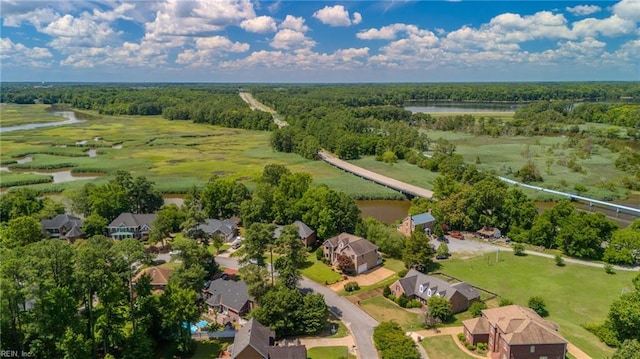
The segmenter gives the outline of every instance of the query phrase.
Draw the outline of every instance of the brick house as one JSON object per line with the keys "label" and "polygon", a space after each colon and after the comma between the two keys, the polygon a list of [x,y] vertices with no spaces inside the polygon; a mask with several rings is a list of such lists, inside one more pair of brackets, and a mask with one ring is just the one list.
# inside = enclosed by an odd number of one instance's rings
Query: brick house
{"label": "brick house", "polygon": [[169,278],[172,274],[173,270],[169,268],[163,268],[154,266],[152,267],[148,267],[139,272],[132,280],[134,284],[143,276],[146,275],[150,277],[150,283],[154,291],[163,292],[168,284]]}
{"label": "brick house", "polygon": [[481,317],[463,321],[464,335],[470,343],[475,344],[483,342],[488,343],[489,351],[495,353],[494,357],[501,359],[564,359],[567,351],[567,341],[559,335],[557,325],[542,318],[531,309],[516,305],[483,310]]}
{"label": "brick house", "polygon": [[410,215],[404,218],[401,224],[397,226],[397,230],[401,232],[404,236],[409,237],[413,232],[417,230],[421,230],[427,232],[427,234],[431,234],[436,220],[430,213],[427,212],[415,215]]}
{"label": "brick house", "polygon": [[412,268],[405,276],[390,285],[391,293],[397,298],[404,294],[410,300],[415,299],[424,303],[432,296],[438,296],[446,298],[452,304],[452,312],[455,314],[467,310],[472,303],[480,300],[480,295],[477,289],[465,282],[461,282],[453,284],[447,282],[437,277],[426,275]]}
{"label": "brick house", "polygon": [[323,244],[324,258],[334,265],[337,264],[338,256],[345,255],[351,258],[355,266],[356,273],[362,273],[375,267],[382,263],[382,259],[377,246],[365,239],[354,235],[343,232],[337,236],[327,239]]}

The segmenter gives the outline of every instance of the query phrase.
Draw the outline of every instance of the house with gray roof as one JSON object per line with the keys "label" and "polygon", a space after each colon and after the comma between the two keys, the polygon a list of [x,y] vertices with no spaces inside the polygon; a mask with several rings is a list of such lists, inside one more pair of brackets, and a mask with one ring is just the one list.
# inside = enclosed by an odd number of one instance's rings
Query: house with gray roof
{"label": "house with gray roof", "polygon": [[253,306],[254,298],[248,294],[248,287],[244,281],[236,281],[228,279],[223,279],[228,277],[224,276],[210,282],[204,293],[209,313],[217,315],[218,322],[221,324],[236,323],[243,323],[242,317],[249,313]]}
{"label": "house with gray roof", "polygon": [[153,223],[157,217],[156,213],[148,214],[122,213],[107,226],[109,236],[114,239],[134,238],[139,239],[147,238]]}
{"label": "house with gray roof", "polygon": [[[315,243],[317,239],[316,232],[303,222],[299,221],[295,221],[293,224],[298,228],[298,232],[300,239],[305,246],[305,247],[309,247]],[[274,233],[274,237],[279,238],[282,230],[285,226],[280,225],[276,227]]]}
{"label": "house with gray roof", "polygon": [[227,348],[227,352],[232,359],[307,359],[306,347],[297,341],[288,342],[284,341],[277,346],[275,340],[275,332],[259,323],[255,318],[251,318],[236,334],[233,344]]}
{"label": "house with gray roof", "polygon": [[427,232],[428,234],[432,233],[434,225],[436,220],[431,213],[427,212],[415,215],[410,215],[404,218],[401,224],[396,228],[408,238],[413,232],[417,230],[421,230]]}
{"label": "house with gray roof", "polygon": [[355,272],[359,274],[371,269],[383,263],[377,246],[364,238],[343,232],[337,236],[327,239],[323,244],[324,257],[335,266],[338,262],[338,258],[343,255],[348,256],[353,262],[355,266]]}
{"label": "house with gray roof", "polygon": [[432,296],[439,296],[447,299],[452,304],[452,312],[455,314],[467,310],[472,303],[480,300],[480,294],[476,288],[465,282],[450,283],[437,277],[424,274],[412,268],[404,277],[393,283],[390,287],[391,291],[394,296],[399,297],[404,294],[409,300],[414,299],[424,303]]}
{"label": "house with gray roof", "polygon": [[74,240],[82,237],[83,235],[82,230],[83,220],[78,217],[66,214],[60,214],[50,219],[45,219],[41,221],[41,226],[44,234],[49,238],[57,238],[70,240]]}
{"label": "house with gray roof", "polygon": [[226,219],[222,220],[218,219],[206,219],[204,223],[200,224],[196,227],[196,230],[201,231],[208,236],[218,235],[222,237],[225,242],[231,242],[235,239],[238,232],[238,224],[234,220],[230,219]]}

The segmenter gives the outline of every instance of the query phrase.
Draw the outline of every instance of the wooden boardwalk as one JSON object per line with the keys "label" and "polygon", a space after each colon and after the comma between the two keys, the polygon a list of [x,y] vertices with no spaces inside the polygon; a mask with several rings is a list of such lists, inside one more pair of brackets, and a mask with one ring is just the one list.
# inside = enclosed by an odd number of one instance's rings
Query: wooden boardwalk
{"label": "wooden boardwalk", "polygon": [[336,167],[360,177],[400,192],[411,197],[433,198],[433,192],[429,190],[387,177],[360,167],[339,159],[323,151],[319,151],[319,156],[322,160]]}

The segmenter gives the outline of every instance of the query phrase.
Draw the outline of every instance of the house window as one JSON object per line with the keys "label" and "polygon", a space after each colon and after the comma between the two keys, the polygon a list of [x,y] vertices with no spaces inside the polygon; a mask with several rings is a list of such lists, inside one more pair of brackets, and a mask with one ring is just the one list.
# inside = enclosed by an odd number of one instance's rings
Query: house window
{"label": "house window", "polygon": [[535,346],[533,345],[531,346],[530,347],[530,353],[535,353]]}

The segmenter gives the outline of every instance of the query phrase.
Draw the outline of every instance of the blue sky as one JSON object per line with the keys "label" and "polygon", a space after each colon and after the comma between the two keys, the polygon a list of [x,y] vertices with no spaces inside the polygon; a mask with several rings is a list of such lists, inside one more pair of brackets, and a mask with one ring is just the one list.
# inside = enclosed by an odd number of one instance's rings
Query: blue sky
{"label": "blue sky", "polygon": [[0,0],[1,27],[0,54],[2,81],[145,82],[389,82],[496,81],[640,81],[640,0],[623,0],[618,2],[562,1],[284,1],[221,0],[61,1]]}

